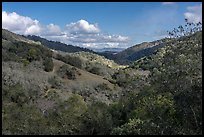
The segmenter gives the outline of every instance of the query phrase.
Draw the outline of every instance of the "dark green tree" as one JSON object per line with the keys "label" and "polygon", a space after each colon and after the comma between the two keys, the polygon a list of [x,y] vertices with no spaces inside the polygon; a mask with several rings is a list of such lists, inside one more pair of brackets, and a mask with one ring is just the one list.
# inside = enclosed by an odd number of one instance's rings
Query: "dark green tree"
{"label": "dark green tree", "polygon": [[44,63],[43,61],[44,66],[44,70],[48,72],[52,71],[54,66],[52,58],[45,58]]}

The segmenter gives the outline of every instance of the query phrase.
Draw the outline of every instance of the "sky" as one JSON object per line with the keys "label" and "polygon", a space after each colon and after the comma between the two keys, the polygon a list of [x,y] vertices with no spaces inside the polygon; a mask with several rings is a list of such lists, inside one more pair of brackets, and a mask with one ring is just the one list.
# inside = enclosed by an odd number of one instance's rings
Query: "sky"
{"label": "sky", "polygon": [[194,23],[202,22],[202,2],[2,2],[2,28],[6,29],[18,34],[25,35],[37,35],[50,40],[63,42],[64,43],[92,49],[113,48],[127,48],[139,43],[157,40],[165,37],[168,30],[173,30],[174,27],[185,24],[185,18]]}

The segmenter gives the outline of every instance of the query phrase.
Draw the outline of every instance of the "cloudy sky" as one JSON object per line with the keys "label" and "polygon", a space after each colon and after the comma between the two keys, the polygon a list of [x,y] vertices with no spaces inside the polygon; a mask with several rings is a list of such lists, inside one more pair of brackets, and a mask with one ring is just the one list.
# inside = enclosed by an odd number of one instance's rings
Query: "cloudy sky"
{"label": "cloudy sky", "polygon": [[3,2],[2,7],[2,27],[16,33],[26,35],[37,35],[52,40],[83,47],[90,48],[95,48],[99,49],[104,48],[126,48],[142,42],[155,40],[165,37],[167,31],[184,24],[184,19],[186,18],[191,22],[197,23],[198,22],[202,22],[202,2],[126,2],[83,2],[48,2]]}

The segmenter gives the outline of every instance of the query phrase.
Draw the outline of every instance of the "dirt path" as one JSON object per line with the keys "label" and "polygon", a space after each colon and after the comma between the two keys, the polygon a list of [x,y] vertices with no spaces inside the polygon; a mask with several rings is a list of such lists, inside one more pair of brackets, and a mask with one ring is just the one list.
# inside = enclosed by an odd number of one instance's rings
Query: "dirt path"
{"label": "dirt path", "polygon": [[55,73],[61,66],[65,64],[65,63],[59,60],[57,60],[53,58],[52,61],[53,59],[53,63],[54,65],[52,73]]}

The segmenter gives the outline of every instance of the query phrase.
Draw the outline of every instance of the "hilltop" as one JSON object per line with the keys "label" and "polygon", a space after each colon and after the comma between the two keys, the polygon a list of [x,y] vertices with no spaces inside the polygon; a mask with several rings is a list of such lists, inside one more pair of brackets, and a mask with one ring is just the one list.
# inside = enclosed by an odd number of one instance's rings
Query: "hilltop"
{"label": "hilltop", "polygon": [[31,35],[27,35],[29,36],[23,36],[26,38],[33,41],[38,42],[39,42],[45,46],[51,49],[58,50],[71,53],[83,51],[85,52],[89,52],[93,53],[95,52],[89,49],[76,46],[70,45],[65,44],[60,42],[48,40],[44,38],[42,38],[39,36]]}

